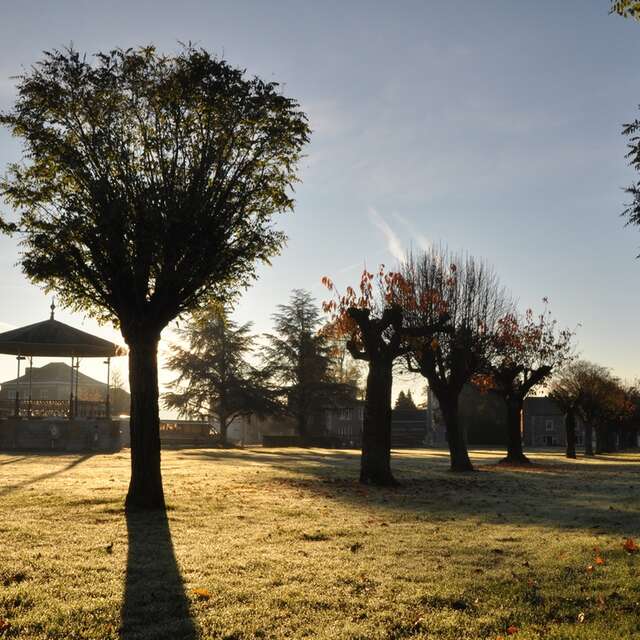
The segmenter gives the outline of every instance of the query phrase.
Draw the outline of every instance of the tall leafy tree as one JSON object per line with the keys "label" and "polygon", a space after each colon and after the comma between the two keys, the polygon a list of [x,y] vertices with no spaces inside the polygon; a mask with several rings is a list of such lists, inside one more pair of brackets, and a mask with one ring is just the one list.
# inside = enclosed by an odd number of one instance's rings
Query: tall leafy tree
{"label": "tall leafy tree", "polygon": [[521,432],[521,419],[524,401],[528,394],[543,383],[551,374],[555,368],[561,366],[570,359],[573,333],[568,330],[558,330],[557,323],[551,316],[549,310],[545,308],[538,316],[529,308],[522,316],[512,311],[498,320],[492,341],[486,370],[490,379],[489,384],[494,392],[503,397],[507,411],[507,455],[503,462],[521,464],[530,462],[523,452]]}
{"label": "tall leafy tree", "polygon": [[[623,125],[623,134],[628,138],[628,142],[627,146],[628,150],[627,157],[632,168],[640,173],[640,119],[636,118],[634,121]],[[626,206],[622,214],[626,219],[628,225],[640,226],[640,180],[631,184],[625,191],[631,197],[631,201]]]}
{"label": "tall leafy tree", "polygon": [[192,315],[188,323],[177,331],[185,346],[172,344],[166,366],[178,374],[170,385],[173,391],[163,394],[164,405],[185,417],[216,418],[222,445],[226,447],[228,428],[236,418],[254,414],[262,417],[278,413],[281,409],[273,391],[270,387],[265,372],[252,365],[250,361],[256,338],[250,334],[251,324],[238,325],[230,319],[223,306],[217,305]]}
{"label": "tall leafy tree", "polygon": [[[466,437],[459,418],[459,397],[465,384],[484,371],[492,346],[492,337],[500,320],[511,307],[511,303],[493,270],[485,263],[469,256],[453,255],[443,248],[434,247],[416,256],[409,256],[403,267],[402,273],[411,291],[410,302],[404,304],[408,335],[412,335],[413,345],[408,357],[408,369],[424,376],[437,400],[445,423],[450,454],[451,471],[467,471],[473,469],[468,453]],[[429,335],[429,329],[437,323],[444,311],[449,321],[445,329],[437,337]]]}
{"label": "tall leafy tree", "polygon": [[274,333],[265,334],[266,343],[263,348],[262,355],[266,366],[285,399],[287,411],[295,420],[299,436],[304,443],[309,441],[311,420],[324,408],[342,395],[355,395],[355,389],[336,380],[331,373],[333,369],[330,345],[325,335],[319,331],[321,320],[320,309],[308,291],[297,289],[292,292],[289,302],[278,306],[278,310],[272,317],[274,325]]}
{"label": "tall leafy tree", "polygon": [[108,51],[89,59],[72,49],[50,52],[19,79],[14,109],[1,115],[0,121],[24,141],[26,163],[12,165],[0,188],[11,204],[22,212],[24,235],[22,266],[29,279],[50,289],[69,307],[118,325],[129,348],[129,376],[131,391],[131,480],[126,501],[126,508],[163,508],[164,502],[160,465],[157,364],[157,348],[162,330],[178,315],[187,313],[212,300],[224,300],[254,277],[256,261],[267,261],[281,249],[285,236],[272,227],[273,214],[294,208],[290,190],[296,179],[296,166],[309,133],[306,117],[295,101],[282,95],[277,84],[253,78],[203,50],[186,45],[174,56],[161,55],[152,47]]}

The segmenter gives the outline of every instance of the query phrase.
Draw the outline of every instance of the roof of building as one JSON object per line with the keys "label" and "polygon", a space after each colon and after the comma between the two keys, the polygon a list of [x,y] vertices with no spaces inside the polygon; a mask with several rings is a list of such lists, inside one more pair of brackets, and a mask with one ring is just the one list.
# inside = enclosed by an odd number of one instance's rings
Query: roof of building
{"label": "roof of building", "polygon": [[[0,383],[0,386],[15,386],[18,380],[21,386],[28,385],[30,377],[32,384],[64,384],[69,385],[71,376],[71,367],[65,363],[59,362],[53,362],[40,367],[33,367],[31,371],[31,376],[28,367],[25,373],[20,378],[7,381]],[[81,386],[86,385],[106,387],[106,382],[102,382],[94,379],[80,372],[78,372],[78,384]]]}
{"label": "roof of building", "polygon": [[109,357],[125,355],[127,351],[123,347],[60,322],[51,317],[47,320],[8,331],[0,334],[0,353],[4,354],[43,357]]}

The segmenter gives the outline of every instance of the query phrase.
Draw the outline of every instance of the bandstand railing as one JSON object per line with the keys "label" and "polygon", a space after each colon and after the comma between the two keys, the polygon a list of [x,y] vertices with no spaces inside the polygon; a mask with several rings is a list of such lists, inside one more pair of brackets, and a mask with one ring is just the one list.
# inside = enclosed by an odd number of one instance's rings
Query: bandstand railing
{"label": "bandstand railing", "polygon": [[[29,400],[22,400],[11,399],[7,400],[0,400],[0,417],[44,418],[59,417],[70,418],[70,404],[68,400],[35,399]],[[108,411],[106,402],[83,400],[74,400],[73,405],[74,417],[87,418],[107,417]]]}

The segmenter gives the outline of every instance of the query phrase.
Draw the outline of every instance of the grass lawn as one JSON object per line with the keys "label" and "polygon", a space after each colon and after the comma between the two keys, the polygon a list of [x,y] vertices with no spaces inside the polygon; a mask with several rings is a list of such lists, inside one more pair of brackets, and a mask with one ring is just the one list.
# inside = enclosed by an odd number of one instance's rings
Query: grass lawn
{"label": "grass lawn", "polygon": [[566,461],[558,452],[533,455],[538,465],[526,470],[496,468],[499,451],[474,451],[478,473],[451,475],[444,450],[407,450],[394,453],[393,465],[403,487],[391,490],[363,488],[357,484],[358,452],[258,448],[245,450],[184,450],[163,452],[165,489],[170,507],[167,516],[140,515],[126,519],[121,508],[130,472],[128,454],[82,456],[0,455],[0,638],[42,639],[109,638],[351,638],[550,639],[557,638],[640,639],[640,554],[627,554],[621,545],[628,536],[640,541],[639,454],[611,455],[594,460]]}

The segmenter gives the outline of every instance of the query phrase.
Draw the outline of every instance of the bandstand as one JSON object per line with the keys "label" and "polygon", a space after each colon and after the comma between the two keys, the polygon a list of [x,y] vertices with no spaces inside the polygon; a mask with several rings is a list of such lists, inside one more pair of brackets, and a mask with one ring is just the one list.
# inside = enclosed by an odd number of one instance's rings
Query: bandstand
{"label": "bandstand", "polygon": [[[55,307],[52,303],[51,315],[48,320],[5,332],[0,334],[0,354],[15,356],[17,363],[16,394],[11,400],[0,400],[0,450],[54,450],[67,451],[90,450],[114,450],[120,448],[120,421],[112,419],[110,407],[110,368],[111,358],[126,355],[126,349],[118,345],[55,320]],[[68,386],[68,398],[44,399],[32,397],[33,357],[70,358],[71,364]],[[87,400],[78,398],[79,363],[81,358],[102,358],[105,364],[107,381],[103,400]],[[21,379],[22,363],[28,361],[30,365]]]}

